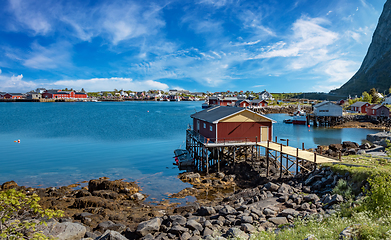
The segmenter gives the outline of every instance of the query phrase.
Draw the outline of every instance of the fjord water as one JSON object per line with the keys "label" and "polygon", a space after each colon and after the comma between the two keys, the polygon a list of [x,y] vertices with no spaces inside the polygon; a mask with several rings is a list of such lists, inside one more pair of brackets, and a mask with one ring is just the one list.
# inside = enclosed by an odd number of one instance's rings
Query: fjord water
{"label": "fjord water", "polygon": [[[202,102],[77,102],[73,103],[0,103],[0,184],[7,181],[14,180],[20,185],[35,187],[63,186],[101,177],[108,177],[112,179],[123,179],[129,181],[137,181],[142,188],[144,193],[149,194],[151,198],[162,199],[191,185],[180,181],[177,176],[180,171],[173,165],[173,150],[184,146],[186,128],[192,123],[190,115],[196,111],[200,111]],[[339,143],[343,141],[353,141],[360,142],[369,134],[377,131],[360,129],[329,129],[283,124],[282,120],[289,116],[282,114],[270,114],[269,117],[277,121],[274,125],[273,135],[281,139],[290,139],[289,145],[300,146],[303,141],[306,148],[314,147],[321,144]],[[20,139],[20,143],[14,142]]]}

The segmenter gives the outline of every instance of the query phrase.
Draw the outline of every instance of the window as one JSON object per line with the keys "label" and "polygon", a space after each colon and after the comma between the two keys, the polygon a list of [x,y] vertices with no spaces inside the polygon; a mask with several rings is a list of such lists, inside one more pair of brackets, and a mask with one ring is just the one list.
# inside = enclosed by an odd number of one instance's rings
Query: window
{"label": "window", "polygon": [[203,128],[206,128],[206,123],[203,123]]}
{"label": "window", "polygon": [[210,127],[210,131],[213,131],[213,127],[211,125]]}

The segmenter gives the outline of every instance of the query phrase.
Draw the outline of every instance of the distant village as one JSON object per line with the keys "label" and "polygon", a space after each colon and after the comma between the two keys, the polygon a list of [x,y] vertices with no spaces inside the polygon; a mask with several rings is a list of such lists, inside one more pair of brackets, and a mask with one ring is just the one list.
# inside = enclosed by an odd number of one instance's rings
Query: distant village
{"label": "distant village", "polygon": [[286,94],[272,94],[265,90],[261,92],[239,91],[213,92],[191,92],[188,90],[177,90],[175,89],[166,91],[158,90],[140,91],[142,92],[118,90],[95,92],[87,92],[83,89],[79,90],[67,89],[54,89],[36,88],[38,89],[25,93],[12,93],[0,92],[0,101],[34,101],[39,102],[72,101],[121,101],[132,100],[155,101],[205,101],[202,107],[217,106],[229,106],[247,108],[255,110],[259,109],[272,105],[277,105],[293,103],[313,106],[313,111],[319,115],[337,117],[342,116],[342,112],[364,114],[370,116],[389,117],[390,113],[391,98],[391,94],[384,96],[373,89],[368,93],[364,92],[361,97],[351,97],[337,101],[323,101],[297,98],[297,96]]}

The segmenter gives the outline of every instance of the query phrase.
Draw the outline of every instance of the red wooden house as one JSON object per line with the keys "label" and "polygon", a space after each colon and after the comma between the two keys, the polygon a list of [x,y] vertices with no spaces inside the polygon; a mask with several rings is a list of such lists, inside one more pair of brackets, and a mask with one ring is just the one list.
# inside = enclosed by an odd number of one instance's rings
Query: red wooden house
{"label": "red wooden house", "polygon": [[363,102],[360,101],[356,102],[350,106],[351,110],[351,111],[359,113],[367,113],[366,109],[370,106],[370,103],[366,102]]}
{"label": "red wooden house", "polygon": [[237,102],[236,100],[235,107],[239,107],[243,108],[250,107],[251,105],[250,101],[248,100],[238,100]]}
{"label": "red wooden house", "polygon": [[386,106],[378,104],[379,105],[373,105],[369,106],[366,110],[367,111],[367,115],[371,116],[384,117],[389,117],[390,111]]}
{"label": "red wooden house", "polygon": [[6,99],[19,99],[23,98],[23,94],[21,93],[7,93],[3,95],[3,98]]}
{"label": "red wooden house", "polygon": [[266,107],[268,106],[268,102],[265,100],[252,100],[251,102],[251,106],[255,108]]}
{"label": "red wooden house", "polygon": [[210,142],[228,142],[247,141],[251,142],[272,140],[273,129],[272,125],[275,121],[263,115],[254,112],[246,108],[217,106],[196,113],[191,115],[193,119],[193,130],[198,133]]}
{"label": "red wooden house", "polygon": [[42,94],[42,98],[49,99],[74,99],[87,98],[87,93],[78,92],[72,91],[52,90],[47,90]]}

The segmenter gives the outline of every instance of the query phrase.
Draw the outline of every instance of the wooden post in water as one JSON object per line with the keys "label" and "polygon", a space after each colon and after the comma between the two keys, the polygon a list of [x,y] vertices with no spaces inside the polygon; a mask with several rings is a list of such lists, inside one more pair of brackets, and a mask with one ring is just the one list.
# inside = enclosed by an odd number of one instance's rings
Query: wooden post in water
{"label": "wooden post in water", "polygon": [[305,150],[304,145],[304,141],[302,144],[302,150]]}
{"label": "wooden post in water", "polygon": [[299,150],[300,149],[296,148],[296,176],[298,173],[299,160],[298,153],[299,155]]}
{"label": "wooden post in water", "polygon": [[233,160],[233,165],[235,166],[236,152],[236,147],[234,147]]}
{"label": "wooden post in water", "polygon": [[220,148],[218,148],[218,158],[217,162],[218,166],[218,172],[220,172]]}
{"label": "wooden post in water", "polygon": [[267,147],[265,151],[266,151],[267,168],[266,175],[268,178],[269,174],[269,140],[267,140]]}
{"label": "wooden post in water", "polygon": [[206,148],[206,165],[207,175],[209,175],[209,162],[208,151]]}
{"label": "wooden post in water", "polygon": [[282,146],[284,145],[280,144],[280,178],[282,178],[283,169],[282,158],[283,157],[282,150]]}

